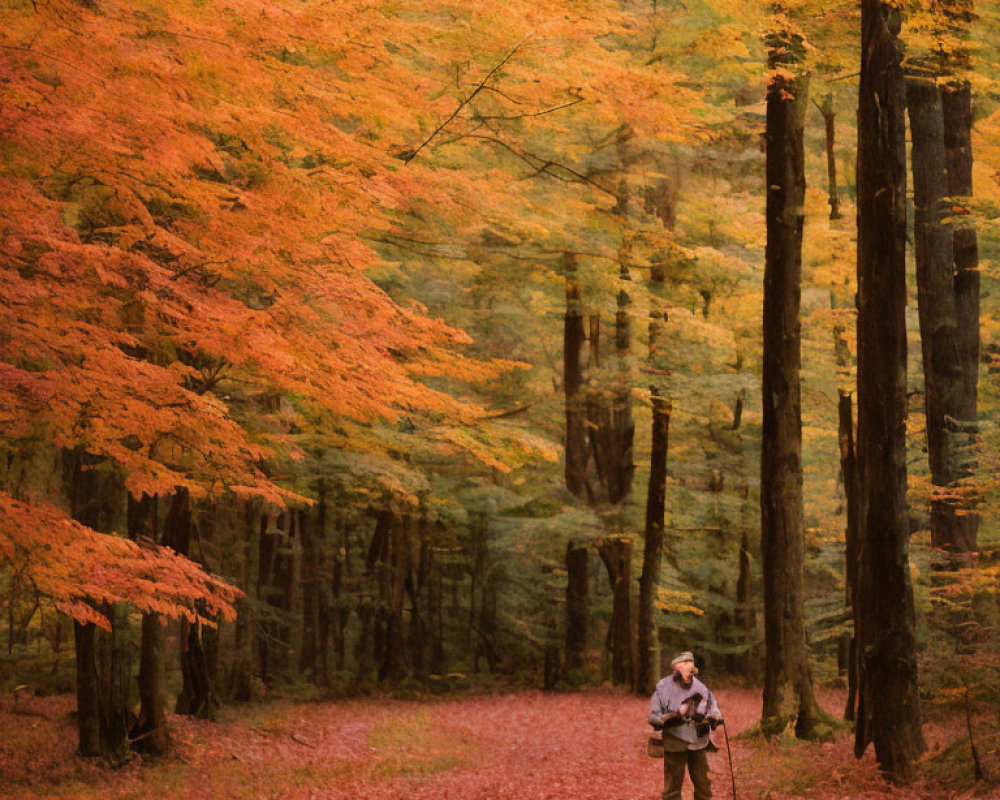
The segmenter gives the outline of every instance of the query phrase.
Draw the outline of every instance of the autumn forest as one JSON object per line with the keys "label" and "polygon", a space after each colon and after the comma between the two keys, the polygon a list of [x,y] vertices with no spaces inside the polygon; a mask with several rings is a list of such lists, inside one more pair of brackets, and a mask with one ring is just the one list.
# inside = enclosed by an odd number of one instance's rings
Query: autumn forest
{"label": "autumn forest", "polygon": [[657,798],[663,790],[663,765],[647,756],[649,697],[679,651],[691,651],[724,716],[709,756],[715,798],[1000,797],[1000,271],[1000,4],[970,0],[778,0],[0,0],[0,726],[0,798]]}

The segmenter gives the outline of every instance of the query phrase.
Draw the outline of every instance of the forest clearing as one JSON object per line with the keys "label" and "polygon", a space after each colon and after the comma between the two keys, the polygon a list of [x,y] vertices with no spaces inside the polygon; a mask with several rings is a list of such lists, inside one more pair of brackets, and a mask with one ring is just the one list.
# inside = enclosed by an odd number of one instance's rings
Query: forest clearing
{"label": "forest clearing", "polygon": [[[681,781],[700,800],[733,795],[727,760],[708,746],[730,732],[740,798],[997,797],[1000,770],[1000,1],[988,0],[0,0],[0,796],[35,797],[677,798]],[[642,753],[651,730],[662,733],[663,764]]]}
{"label": "forest clearing", "polygon": [[[74,757],[68,697],[56,700],[22,699],[19,705],[5,699],[0,716],[5,731],[15,725],[21,733],[0,743],[0,765],[12,781],[0,795],[11,800],[70,798],[117,800],[166,797],[182,800],[374,800],[404,797],[425,800],[627,800],[658,797],[662,784],[660,762],[646,756],[645,701],[607,691],[566,694],[521,693],[428,701],[368,700],[298,704],[284,702],[256,705],[218,722],[174,719],[178,751],[168,760],[148,765],[131,764],[107,772]],[[787,742],[735,741],[732,746],[738,796],[748,800],[805,798],[872,800],[890,795],[872,757],[857,763],[849,758],[850,742],[842,741],[798,747]],[[723,690],[718,693],[734,735],[753,723],[759,714],[757,693],[749,690]],[[890,794],[901,800],[942,800],[946,798],[998,796],[949,788],[950,780],[937,780]],[[732,784],[721,729],[716,737],[720,750],[710,757],[715,797],[732,798]],[[933,724],[926,732],[934,752],[955,733]],[[823,693],[822,700],[835,707],[843,703],[843,693]]]}

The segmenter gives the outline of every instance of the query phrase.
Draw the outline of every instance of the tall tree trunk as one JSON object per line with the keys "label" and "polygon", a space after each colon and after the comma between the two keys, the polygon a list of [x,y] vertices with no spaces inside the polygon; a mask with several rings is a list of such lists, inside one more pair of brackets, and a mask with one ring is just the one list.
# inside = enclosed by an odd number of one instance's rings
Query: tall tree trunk
{"label": "tall tree trunk", "polygon": [[[808,89],[807,77],[789,79],[776,73],[768,87],[766,129],[767,230],[763,322],[763,438],[761,472],[761,536],[764,583],[765,671],[761,728],[768,736],[780,732],[794,719],[796,735],[804,739],[814,735],[819,711],[813,693],[804,623],[804,543],[800,385],[800,314],[801,250],[804,215],[803,206],[805,189],[803,131]],[[776,52],[795,53],[795,42]],[[779,66],[772,52],[771,67]]]}
{"label": "tall tree trunk", "polygon": [[322,544],[325,532],[319,523],[323,515],[318,513],[314,520],[306,509],[300,509],[295,512],[298,518],[298,529],[302,552],[301,563],[302,626],[299,659],[299,669],[305,677],[318,684],[320,676],[320,609],[322,593],[322,582],[320,576],[324,561],[324,556]]}
{"label": "tall tree trunk", "polygon": [[[190,715],[202,718],[213,718],[218,702],[214,689],[210,655],[206,650],[202,637],[201,625],[182,618],[180,625],[180,651],[182,686],[175,705],[176,713]],[[164,524],[163,537],[164,543],[183,556],[189,556],[193,522],[190,494],[186,489],[178,488],[173,497]]]}
{"label": "tall tree trunk", "polygon": [[[932,481],[937,488],[930,504],[931,545],[964,553],[975,548],[977,523],[956,487],[959,480],[969,474],[963,466],[961,449],[969,444],[960,427],[975,423],[976,406],[974,388],[970,403],[966,370],[978,371],[977,361],[968,362],[958,311],[958,281],[952,226],[943,220],[951,214],[948,155],[945,144],[945,124],[942,99],[933,74],[912,76],[907,79],[907,103],[911,127],[914,212],[914,237],[925,392],[925,410],[928,450]],[[978,355],[978,319],[974,321],[975,330],[973,356]]]}
{"label": "tall tree trunk", "polygon": [[565,400],[566,428],[565,457],[565,482],[568,489],[579,498],[585,499],[588,495],[587,467],[588,457],[587,447],[585,398],[583,391],[583,364],[585,335],[576,260],[576,255],[565,253],[563,259],[563,266],[566,284],[566,306],[564,320],[564,368],[563,381]]}
{"label": "tall tree trunk", "polygon": [[[74,640],[76,648],[77,710],[80,754],[86,756],[106,756],[118,761],[128,752],[127,719],[130,666],[122,637],[125,620],[122,610],[104,603],[101,610],[112,624],[111,632],[98,631],[95,625],[74,622]],[[121,521],[115,518],[123,492],[120,478],[101,469],[102,459],[79,450],[65,452],[64,465],[67,471],[71,517],[95,531],[111,533]]]}
{"label": "tall tree trunk", "polygon": [[407,587],[411,581],[416,559],[413,552],[414,532],[415,523],[411,514],[393,515],[388,533],[388,551],[385,563],[386,573],[385,602],[383,606],[384,632],[385,640],[379,672],[379,680],[393,684],[405,678],[411,671],[410,653],[407,647],[406,631],[404,623],[404,603]]}
{"label": "tall tree trunk", "polygon": [[[970,82],[953,76],[969,68],[970,56],[968,41],[971,25],[976,16],[974,0],[955,0],[944,8],[951,29],[959,43],[950,50],[947,67],[952,73],[952,79],[941,86],[944,128],[943,134],[948,178],[948,194],[953,201],[948,215],[957,221],[953,231],[954,277],[953,282],[957,333],[956,338],[957,356],[961,366],[963,385],[956,398],[954,419],[961,422],[962,430],[951,431],[969,449],[975,444],[980,338],[980,282],[977,234],[975,224],[967,218],[971,213],[973,155],[971,142],[972,112],[972,92]],[[946,515],[936,527],[932,512],[932,543],[958,554],[977,550],[978,516],[973,510],[976,499],[965,494],[955,508],[944,508]],[[970,473],[968,460],[956,465],[959,480]]]}
{"label": "tall tree trunk", "polygon": [[128,719],[130,706],[131,666],[128,650],[128,626],[127,607],[123,604],[105,604],[102,610],[111,623],[111,632],[101,632],[98,636],[99,671],[101,682],[101,754],[115,763],[121,763],[129,753],[128,733]]}
{"label": "tall tree trunk", "polygon": [[612,680],[615,685],[626,685],[634,689],[634,672],[632,659],[631,584],[631,565],[632,543],[630,539],[621,537],[598,543],[598,552],[605,566],[613,592],[613,609],[607,637],[607,647],[611,654]]}
{"label": "tall tree trunk", "polygon": [[741,538],[739,558],[739,570],[736,588],[736,616],[739,628],[743,633],[743,640],[741,644],[746,648],[741,658],[741,672],[746,676],[753,676],[757,674],[758,669],[754,644],[756,624],[756,616],[752,601],[751,561],[748,530],[744,527]]}
{"label": "tall tree trunk", "polygon": [[636,690],[639,695],[651,695],[660,677],[660,650],[657,623],[657,600],[662,560],[664,536],[665,497],[669,428],[671,405],[669,400],[660,396],[655,388],[651,386],[653,418],[652,423],[650,474],[647,494],[643,564],[640,580],[638,615],[638,673]]}
{"label": "tall tree trunk", "polygon": [[340,547],[335,550],[331,589],[332,597],[335,663],[337,671],[343,671],[346,667],[346,633],[351,611],[344,596],[344,579],[351,574],[350,530],[347,522],[338,515],[336,526],[340,539]]}
{"label": "tall tree trunk", "polygon": [[909,566],[909,519],[906,492],[906,287],[905,264],[906,230],[905,91],[898,37],[902,11],[878,0],[862,0],[862,43],[858,114],[857,185],[858,223],[858,389],[859,565],[854,614],[859,662],[859,701],[854,752],[859,758],[873,741],[880,768],[894,781],[909,777],[915,760],[925,748],[920,725],[914,608]]}
{"label": "tall tree trunk", "polygon": [[[858,481],[858,468],[854,435],[853,402],[851,393],[840,390],[838,403],[840,463],[846,501],[845,558],[845,607],[853,610],[856,594],[858,559],[858,536],[860,488]],[[857,694],[858,668],[856,653],[856,637],[847,633],[846,646],[846,669],[848,681],[848,694],[843,719],[851,721],[855,720]]]}
{"label": "tall tree trunk", "polygon": [[824,119],[827,163],[828,185],[828,199],[830,207],[829,219],[834,220],[840,219],[839,198],[837,184],[837,170],[835,152],[835,121],[836,113],[833,103],[833,93],[831,92],[823,96],[822,103],[816,103]]}
{"label": "tall tree trunk", "polygon": [[[590,389],[587,399],[587,420],[591,449],[602,492],[601,499],[613,505],[622,502],[630,493],[634,471],[633,454],[634,426],[631,409],[631,383],[628,358],[631,350],[630,297],[626,289],[630,276],[627,264],[631,247],[631,239],[627,235],[620,250],[620,278],[622,282],[618,295],[615,328],[615,347],[617,358],[617,369],[610,386]],[[591,317],[591,331],[594,331],[594,317]],[[599,361],[599,354],[594,354],[593,362]]]}
{"label": "tall tree trunk", "polygon": [[[157,613],[143,613],[141,627],[140,660],[138,683],[140,706],[138,719],[131,733],[135,750],[152,755],[165,755],[169,749],[170,739],[166,719],[166,705],[165,632],[164,621]],[[128,496],[127,525],[129,538],[137,541],[143,539],[155,543],[159,542],[158,503],[157,497],[144,494],[138,499]]]}
{"label": "tall tree trunk", "polygon": [[572,541],[567,544],[565,563],[567,572],[565,641],[565,654],[564,663],[567,673],[584,667],[589,616],[588,577],[588,549],[584,546],[575,545]]}
{"label": "tall tree trunk", "polygon": [[256,622],[255,603],[250,602],[251,593],[256,598],[256,577],[254,573],[255,556],[258,542],[258,527],[261,517],[256,501],[249,501],[243,504],[243,523],[241,535],[242,556],[240,566],[240,586],[246,587],[247,595],[236,600],[237,617],[235,623],[235,651],[228,683],[228,693],[230,698],[240,701],[249,701],[253,696],[253,679],[257,672],[256,666],[260,663],[255,653],[257,643],[255,633]]}
{"label": "tall tree trunk", "polygon": [[76,655],[76,673],[78,752],[81,756],[90,757],[101,755],[100,717],[100,684],[97,665],[96,626],[91,623],[82,624],[74,620],[74,636]]}

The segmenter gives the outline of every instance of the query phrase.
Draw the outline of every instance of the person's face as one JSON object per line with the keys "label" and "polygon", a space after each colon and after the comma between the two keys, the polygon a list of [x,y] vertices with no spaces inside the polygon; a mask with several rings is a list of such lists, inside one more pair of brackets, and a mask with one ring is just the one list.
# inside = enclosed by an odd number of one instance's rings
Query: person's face
{"label": "person's face", "polygon": [[688,661],[684,661],[675,665],[676,672],[679,673],[682,679],[685,683],[689,681],[695,666],[693,662]]}

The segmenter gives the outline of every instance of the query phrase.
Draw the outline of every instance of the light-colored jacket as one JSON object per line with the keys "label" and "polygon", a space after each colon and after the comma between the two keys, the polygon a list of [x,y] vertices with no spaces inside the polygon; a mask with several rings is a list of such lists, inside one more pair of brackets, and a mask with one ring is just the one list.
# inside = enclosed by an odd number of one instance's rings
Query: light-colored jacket
{"label": "light-colored jacket", "polygon": [[[670,675],[659,681],[652,696],[650,706],[649,722],[655,729],[664,731],[664,748],[670,750],[684,749],[697,750],[705,747],[710,743],[711,731],[699,736],[695,722],[689,721],[674,725],[664,726],[659,722],[665,714],[676,712],[683,716],[692,716],[697,715],[709,718],[721,719],[721,713],[713,694],[697,677],[692,676],[689,684],[684,684]],[[671,738],[681,741],[674,741],[671,747]]]}

